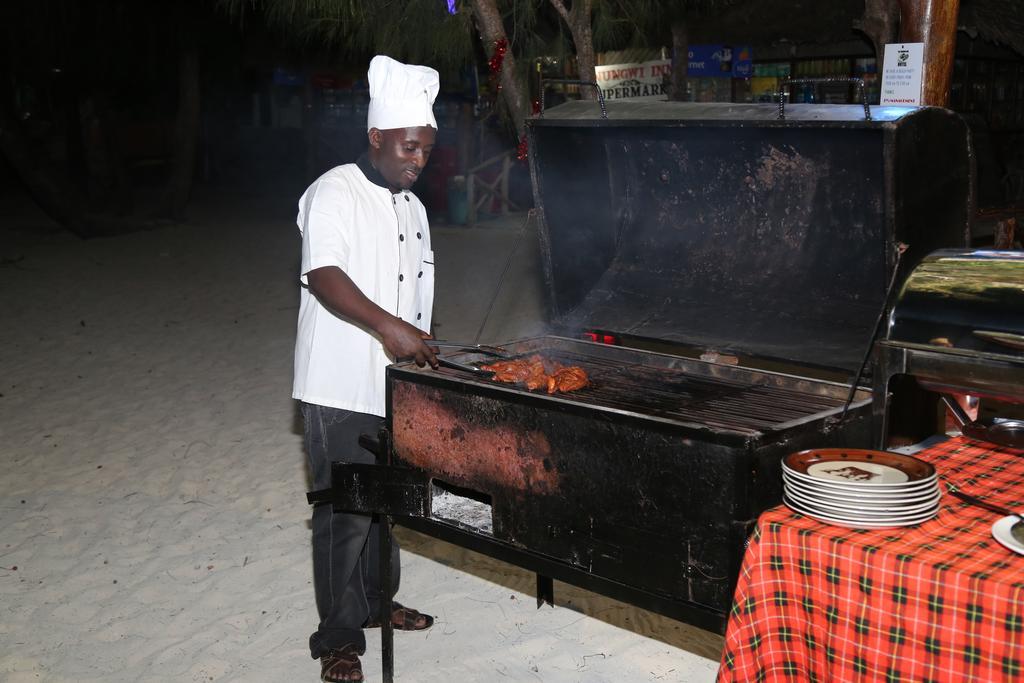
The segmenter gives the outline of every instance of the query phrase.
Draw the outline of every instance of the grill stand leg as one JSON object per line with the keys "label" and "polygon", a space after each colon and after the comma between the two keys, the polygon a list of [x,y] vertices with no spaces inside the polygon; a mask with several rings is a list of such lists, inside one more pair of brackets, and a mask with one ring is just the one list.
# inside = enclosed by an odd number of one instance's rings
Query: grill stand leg
{"label": "grill stand leg", "polygon": [[379,519],[380,535],[379,551],[380,573],[380,595],[389,597],[381,601],[379,618],[381,625],[382,671],[383,683],[393,683],[394,675],[394,668],[393,627],[391,619],[391,602],[390,598],[392,581],[391,550],[392,537],[391,530],[391,516],[382,514]]}
{"label": "grill stand leg", "polygon": [[[382,667],[382,683],[394,683],[394,631],[391,618],[392,588],[392,515],[381,514],[379,518],[380,548],[380,596],[387,596],[387,600],[382,600],[380,608]],[[376,453],[378,463],[389,466],[393,464],[392,459],[390,433],[386,428],[382,427],[378,434],[379,449]]]}
{"label": "grill stand leg", "polygon": [[545,602],[550,606],[554,607],[553,588],[553,578],[539,573],[536,576],[536,600],[538,610]]}

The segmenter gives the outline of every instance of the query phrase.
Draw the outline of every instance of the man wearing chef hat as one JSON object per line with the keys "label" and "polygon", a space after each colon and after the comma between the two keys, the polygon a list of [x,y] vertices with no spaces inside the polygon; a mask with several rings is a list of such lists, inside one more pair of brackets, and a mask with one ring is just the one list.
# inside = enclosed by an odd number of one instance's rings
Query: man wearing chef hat
{"label": "man wearing chef hat", "polygon": [[[385,367],[396,359],[407,358],[436,367],[435,353],[424,341],[429,338],[434,284],[434,262],[425,208],[409,190],[425,166],[435,141],[437,125],[431,108],[439,89],[438,72],[428,67],[403,64],[385,56],[375,56],[369,66],[368,151],[355,162],[335,167],[316,180],[300,198],[297,221],[302,237],[300,306],[295,350],[293,398],[300,400],[305,426],[305,442],[315,489],[330,488],[330,462],[373,463],[374,457],[358,445],[359,434],[376,434],[385,414]],[[314,507],[312,524],[315,597],[321,623],[310,639],[312,658],[320,660],[323,681],[363,681],[359,656],[365,652],[364,628],[375,626],[381,600],[391,600],[398,586],[397,544],[393,549],[392,566],[396,568],[391,596],[379,595],[377,532],[368,515],[333,513],[330,503]],[[429,629],[434,619],[392,601],[392,621],[397,630]]]}

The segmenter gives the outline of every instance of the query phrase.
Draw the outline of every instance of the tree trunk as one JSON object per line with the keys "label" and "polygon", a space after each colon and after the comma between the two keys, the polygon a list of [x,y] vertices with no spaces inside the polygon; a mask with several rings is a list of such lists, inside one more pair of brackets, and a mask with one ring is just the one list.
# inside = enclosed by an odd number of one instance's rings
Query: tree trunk
{"label": "tree trunk", "polygon": [[687,77],[689,57],[688,52],[688,33],[686,24],[680,19],[672,23],[671,29],[672,33],[674,58],[672,66],[672,76],[668,99],[675,101],[687,101]]}
{"label": "tree trunk", "polygon": [[956,37],[956,25],[960,0],[899,0],[901,14],[899,40],[903,42],[924,42],[923,59],[921,105],[948,106]]}
{"label": "tree trunk", "polygon": [[63,173],[32,147],[14,119],[0,109],[0,154],[6,159],[41,209],[54,220],[75,234],[84,238],[119,234],[149,227],[150,223],[138,220],[131,220],[89,211],[87,198],[72,184],[66,180]]}
{"label": "tree trunk", "polygon": [[893,0],[865,0],[865,8],[863,16],[853,22],[853,27],[866,35],[872,43],[875,51],[876,62],[880,65],[884,56],[884,46],[895,41],[899,25],[900,11],[899,4]]}
{"label": "tree trunk", "polygon": [[130,213],[132,205],[132,191],[115,133],[118,128],[117,115],[112,109],[105,93],[95,92],[79,100],[79,122],[90,206],[93,211],[104,212],[108,211],[121,215]]}
{"label": "tree trunk", "polygon": [[174,134],[174,146],[165,193],[164,207],[167,215],[174,220],[182,220],[192,185],[196,160],[196,154],[200,116],[199,54],[195,42],[186,36],[179,52],[179,74],[178,103]]}
{"label": "tree trunk", "polygon": [[[0,153],[24,185],[33,199],[50,218],[82,238],[113,234],[141,227],[137,224],[128,225],[126,221],[96,213],[90,211],[88,198],[68,177],[66,169],[58,168],[39,145],[34,144],[19,120],[19,113],[11,98],[12,90],[0,94]],[[0,64],[0,73],[15,82],[13,71],[6,68],[7,64]],[[77,123],[77,109],[68,115]]]}
{"label": "tree trunk", "polygon": [[[501,99],[505,104],[516,131],[517,138],[521,139],[525,134],[525,121],[528,115],[527,102],[524,92],[524,84],[517,78],[515,58],[510,46],[503,59],[499,80]],[[497,7],[496,0],[471,0],[485,54],[493,53],[498,42],[504,40],[508,44],[507,36],[500,12]]]}
{"label": "tree trunk", "polygon": [[[593,45],[592,28],[592,6],[593,0],[574,0],[571,9],[566,8],[563,0],[549,0],[569,28],[576,52],[578,78],[583,81],[596,82],[596,59]],[[597,93],[596,88],[582,87],[580,91],[582,99],[597,100]]]}
{"label": "tree trunk", "polygon": [[86,212],[86,199],[71,184],[59,180],[60,176],[38,153],[33,151],[26,137],[20,133],[16,122],[0,111],[0,151],[42,210],[54,220],[81,237],[91,236],[91,229],[84,217]]}

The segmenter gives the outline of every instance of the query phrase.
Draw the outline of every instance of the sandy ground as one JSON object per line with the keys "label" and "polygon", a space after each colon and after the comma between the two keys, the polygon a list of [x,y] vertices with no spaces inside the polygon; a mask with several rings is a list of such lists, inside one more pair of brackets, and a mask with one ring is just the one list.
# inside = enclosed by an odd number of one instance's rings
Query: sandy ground
{"label": "sandy ground", "polygon": [[[62,232],[19,202],[0,202],[0,679],[4,681],[317,681],[319,666],[308,655],[307,639],[317,620],[311,583],[306,470],[296,409],[290,391],[299,245],[288,208],[252,202],[195,210],[189,224],[86,242]],[[712,681],[717,667],[721,637],[558,583],[555,607],[535,608],[532,574],[406,530],[398,530],[404,545],[402,600],[438,616],[430,632],[395,634],[398,681]],[[477,334],[492,297],[501,315],[489,317],[482,339],[505,339],[535,323],[537,284],[496,288],[503,271],[508,281],[537,275],[532,241],[507,228],[437,229],[439,335]],[[379,636],[371,632],[364,667],[369,680],[380,680]]]}

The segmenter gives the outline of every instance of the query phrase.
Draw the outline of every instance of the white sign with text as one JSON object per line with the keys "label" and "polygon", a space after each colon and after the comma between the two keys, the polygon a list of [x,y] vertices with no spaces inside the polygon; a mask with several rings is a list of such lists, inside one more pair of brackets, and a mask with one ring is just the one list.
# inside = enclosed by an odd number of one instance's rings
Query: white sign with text
{"label": "white sign with text", "polygon": [[599,66],[595,67],[597,82],[606,100],[610,99],[667,98],[667,80],[671,73],[671,60],[653,60],[648,62]]}
{"label": "white sign with text", "polygon": [[885,45],[880,100],[880,105],[920,105],[921,101],[922,87],[923,43],[894,43]]}

